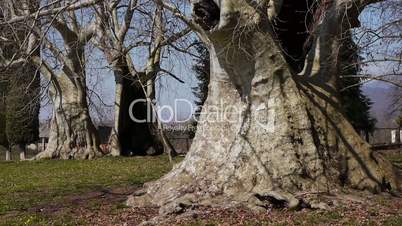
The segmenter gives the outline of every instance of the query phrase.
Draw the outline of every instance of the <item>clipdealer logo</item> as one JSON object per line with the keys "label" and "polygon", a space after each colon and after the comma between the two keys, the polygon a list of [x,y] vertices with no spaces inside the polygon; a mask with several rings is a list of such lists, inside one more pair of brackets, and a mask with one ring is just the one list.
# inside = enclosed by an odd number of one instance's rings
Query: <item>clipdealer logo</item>
{"label": "clipdealer logo", "polygon": [[[199,109],[190,101],[186,99],[176,99],[173,105],[158,105],[155,100],[147,99],[139,99],[132,102],[129,106],[129,116],[132,121],[138,123],[154,123],[158,121],[163,124],[173,123],[179,123],[196,122],[199,124],[204,122],[211,123],[223,123],[230,124],[240,122],[243,118],[245,107],[241,105],[227,105],[222,101],[216,105],[205,105],[199,114],[195,114]],[[275,105],[274,101],[270,100],[269,103],[262,103],[252,109],[252,117],[256,124],[267,132],[269,133],[273,133],[275,129]],[[188,108],[192,114],[190,114],[183,118],[183,117],[178,118],[177,112],[184,108]],[[140,118],[134,114],[134,110],[138,107],[144,108],[146,104],[146,115],[142,114]]]}

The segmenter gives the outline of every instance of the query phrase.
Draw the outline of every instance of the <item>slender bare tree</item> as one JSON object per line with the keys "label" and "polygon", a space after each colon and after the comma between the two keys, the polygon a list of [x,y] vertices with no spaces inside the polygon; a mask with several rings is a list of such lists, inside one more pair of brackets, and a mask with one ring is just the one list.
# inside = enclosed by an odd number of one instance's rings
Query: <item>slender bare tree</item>
{"label": "slender bare tree", "polygon": [[[153,117],[155,109],[155,82],[158,75],[164,72],[182,82],[175,75],[161,67],[162,53],[163,49],[189,33],[190,29],[184,29],[169,33],[165,29],[165,15],[162,7],[150,1],[142,1],[131,0],[127,1],[103,1],[97,5],[96,11],[99,27],[98,37],[94,42],[104,53],[113,71],[116,82],[115,109],[115,125],[111,139],[111,155],[129,154],[138,150],[145,151],[153,145],[156,150],[160,143],[165,152],[174,155],[175,151],[167,138],[157,117]],[[148,49],[145,66],[139,69],[138,64],[141,58],[136,55],[144,53],[144,49]],[[132,102],[146,100],[136,104],[131,113],[138,120],[148,122],[135,122],[130,116],[129,108]],[[125,8],[124,16],[119,16],[120,8]],[[148,121],[155,118],[157,122]],[[134,16],[136,20],[133,22]]]}

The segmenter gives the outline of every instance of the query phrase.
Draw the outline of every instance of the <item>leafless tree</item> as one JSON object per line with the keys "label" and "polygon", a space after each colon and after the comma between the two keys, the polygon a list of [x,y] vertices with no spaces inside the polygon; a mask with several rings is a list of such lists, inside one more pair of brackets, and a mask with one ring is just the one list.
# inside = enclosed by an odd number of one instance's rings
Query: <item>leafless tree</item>
{"label": "leafless tree", "polygon": [[389,1],[384,1],[373,4],[367,7],[362,16],[360,26],[354,30],[354,35],[356,42],[360,49],[361,61],[357,62],[363,69],[361,74],[355,75],[344,75],[347,76],[353,76],[362,78],[362,84],[371,81],[381,81],[396,86],[399,91],[402,92],[402,20],[402,2],[398,0],[391,0]]}
{"label": "leafless tree", "polygon": [[[165,152],[173,154],[175,151],[164,133],[158,117],[150,117],[156,119],[156,122],[146,123],[138,123],[129,118],[129,105],[136,100],[147,99],[148,103],[135,107],[133,113],[137,119],[143,120],[149,118],[149,113],[155,114],[155,80],[162,72],[182,82],[177,76],[162,67],[162,60],[163,52],[167,46],[171,46],[184,36],[190,34],[190,29],[182,26],[184,28],[174,30],[167,27],[167,14],[162,7],[155,5],[153,1],[141,1],[131,0],[129,1],[103,1],[97,5],[96,11],[99,28],[98,37],[95,41],[97,46],[103,51],[113,71],[116,82],[115,109],[115,125],[112,136],[111,143],[112,155],[120,155],[123,149],[124,154],[131,150],[145,150],[153,144],[161,143]],[[141,60],[138,54],[146,55],[142,59],[146,62],[140,68]],[[150,113],[147,108],[153,109]]]}

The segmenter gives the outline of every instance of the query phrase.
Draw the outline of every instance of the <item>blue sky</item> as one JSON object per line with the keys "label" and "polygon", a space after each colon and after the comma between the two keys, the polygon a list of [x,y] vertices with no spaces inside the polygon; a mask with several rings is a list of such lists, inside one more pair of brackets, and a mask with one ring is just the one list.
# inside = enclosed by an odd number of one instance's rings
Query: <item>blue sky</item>
{"label": "blue sky", "polygon": [[[197,81],[191,68],[194,60],[190,57],[186,57],[182,55],[178,54],[173,57],[163,58],[163,67],[171,71],[186,83],[182,84],[169,76],[164,75],[157,78],[157,100],[160,105],[167,105],[174,106],[175,100],[180,99],[185,99],[192,102],[196,99],[192,93],[191,88],[197,86]],[[107,63],[103,60],[101,51],[91,48],[88,52],[90,52],[89,66],[87,68],[88,78],[87,82],[90,88],[96,92],[107,106],[102,105],[98,98],[92,97],[93,101],[100,106],[103,113],[106,117],[101,120],[113,120],[113,108],[115,85],[113,73],[107,67]],[[360,35],[363,29],[373,29],[385,22],[382,18],[387,18],[384,20],[392,20],[394,15],[390,14],[386,12],[382,14],[375,6],[364,11],[360,17],[362,27],[355,31],[356,35]],[[387,73],[387,71],[394,70],[395,65],[386,63],[372,63],[367,65],[363,69],[363,73],[376,74]],[[192,108],[186,104],[181,104],[178,111],[175,112],[177,119],[189,118],[187,117],[192,114]],[[146,50],[138,50],[131,55],[136,59],[136,66],[140,67],[146,60]],[[50,117],[51,107],[47,106],[42,108],[40,117],[42,121]],[[364,85],[371,86],[388,87],[389,84],[378,82],[370,82]],[[371,50],[383,48],[381,42],[373,44]],[[397,46],[401,47],[401,42]]]}

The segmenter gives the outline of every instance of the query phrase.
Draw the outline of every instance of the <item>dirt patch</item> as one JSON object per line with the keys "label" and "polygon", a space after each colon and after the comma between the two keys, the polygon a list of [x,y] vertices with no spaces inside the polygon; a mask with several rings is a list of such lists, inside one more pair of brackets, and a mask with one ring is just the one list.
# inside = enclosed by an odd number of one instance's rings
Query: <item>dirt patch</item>
{"label": "dirt patch", "polygon": [[67,197],[61,203],[45,205],[30,209],[31,213],[39,213],[45,216],[49,219],[56,219],[62,216],[73,216],[80,222],[90,225],[125,225],[121,222],[127,222],[127,225],[136,225],[158,215],[158,208],[129,208],[124,204],[128,196],[139,189],[138,185],[131,187],[126,187],[109,189],[105,189]]}
{"label": "dirt patch", "polygon": [[62,211],[67,208],[77,207],[82,208],[80,207],[89,208],[87,207],[95,208],[98,204],[98,206],[105,205],[110,205],[122,203],[128,198],[126,197],[140,188],[137,186],[133,186],[131,187],[126,187],[107,189],[102,189],[95,191],[90,192],[77,195],[67,196],[60,202],[50,203],[34,207],[29,209],[28,212],[33,213],[38,212],[46,214],[50,214],[55,213]]}
{"label": "dirt patch", "polygon": [[[361,197],[354,196],[336,197],[331,199],[337,201],[337,205],[326,211],[305,209],[298,211],[294,211],[273,209],[269,209],[265,212],[254,212],[241,207],[229,208],[196,207],[187,213],[175,216],[175,215],[165,218],[157,225],[182,225],[195,224],[204,225],[208,224],[225,225],[262,225],[267,224],[300,225],[324,225],[365,224],[382,225],[390,219],[402,219],[402,200],[385,194]],[[73,213],[86,220],[89,225],[137,225],[145,220],[149,220],[158,215],[157,208],[125,208],[115,211],[111,211],[111,204],[102,206],[98,211],[90,211],[86,208],[81,208]]]}
{"label": "dirt patch", "polygon": [[[402,223],[402,199],[386,193],[377,195],[363,192],[354,192],[346,195],[328,196],[322,199],[330,205],[330,210],[317,210],[303,209],[299,211],[292,211],[284,209],[268,209],[264,212],[255,212],[241,207],[225,208],[217,208],[201,206],[195,207],[191,210],[181,215],[172,215],[164,219],[157,225],[205,225],[209,224],[220,225],[269,225],[273,224],[290,225],[359,225],[363,224],[382,225],[390,221],[395,225]],[[138,186],[99,190],[66,197],[60,202],[43,205],[32,208],[27,211],[27,215],[32,215],[41,216],[46,224],[50,224],[56,220],[60,220],[64,223],[68,219],[74,219],[73,224],[100,225],[137,225],[145,221],[149,221],[158,215],[158,208],[128,208],[124,204],[128,195],[138,190]],[[14,217],[22,214],[16,212]],[[8,219],[14,216],[8,215]]]}
{"label": "dirt patch", "polygon": [[[303,209],[299,211],[291,211],[284,209],[269,209],[264,212],[255,212],[248,209],[239,207],[227,208],[217,208],[201,206],[195,207],[191,210],[181,215],[172,215],[165,218],[157,225],[205,225],[209,224],[222,225],[269,225],[273,224],[294,225],[341,225],[348,224],[355,225],[360,224],[382,225],[390,220],[400,222],[402,222],[402,199],[386,193],[377,195],[363,192],[355,192],[342,195],[323,197],[323,200],[330,206],[330,210],[317,210]],[[127,187],[96,191],[74,196],[66,197],[63,203],[47,205],[31,209],[30,213],[39,213],[49,219],[49,223],[52,219],[59,219],[65,216],[72,216],[81,223],[91,225],[137,225],[145,221],[151,220],[158,215],[158,208],[129,208],[124,205],[128,194],[130,194],[138,189],[138,187]]]}

